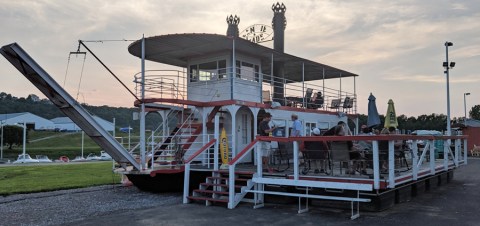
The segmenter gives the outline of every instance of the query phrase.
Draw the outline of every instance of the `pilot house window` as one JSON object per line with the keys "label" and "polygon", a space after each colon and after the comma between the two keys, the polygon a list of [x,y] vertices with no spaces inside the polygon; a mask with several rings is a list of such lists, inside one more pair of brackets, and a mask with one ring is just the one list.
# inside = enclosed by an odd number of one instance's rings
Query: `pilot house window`
{"label": "pilot house window", "polygon": [[222,60],[218,61],[214,61],[205,63],[190,65],[190,71],[189,69],[190,77],[190,82],[205,81],[215,80],[225,78],[226,76],[226,60]]}
{"label": "pilot house window", "polygon": [[238,61],[237,59],[236,64],[236,77],[239,78],[246,80],[253,81],[259,81],[259,66],[254,64],[242,61]]}

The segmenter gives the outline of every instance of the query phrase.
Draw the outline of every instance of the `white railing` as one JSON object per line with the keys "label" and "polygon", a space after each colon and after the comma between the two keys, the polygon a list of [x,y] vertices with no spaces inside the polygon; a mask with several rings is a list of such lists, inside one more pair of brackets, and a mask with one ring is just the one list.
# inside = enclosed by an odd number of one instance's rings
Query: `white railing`
{"label": "white railing", "polygon": [[[265,99],[278,102],[284,105],[306,108],[311,108],[327,110],[337,110],[347,106],[346,110],[352,110],[355,114],[357,98],[355,93],[324,87],[321,83],[321,79],[314,81],[298,82],[273,76],[273,79],[268,75],[242,68],[241,71],[238,67],[232,79],[232,72],[231,68],[220,68],[215,73],[210,72],[209,76],[203,76],[197,77],[187,76],[186,72],[171,70],[153,70],[145,71],[145,99],[152,99],[157,98],[178,100],[176,99],[189,100],[188,95],[197,96],[205,96],[207,100],[212,100],[216,96],[230,97],[232,89],[235,95],[236,94],[250,100],[257,100],[257,102],[261,102]],[[262,90],[269,92],[268,98],[263,98],[264,93],[260,92],[256,93],[249,90],[240,89],[236,88],[235,83],[242,83],[242,81],[258,83]],[[220,81],[233,82],[234,86],[230,89],[212,89],[211,85]],[[136,92],[138,96],[141,92],[141,73],[135,74]],[[323,104],[317,105],[308,104],[318,98],[323,100]],[[334,99],[339,101],[339,107],[331,106]],[[190,90],[187,95],[187,83],[196,88]],[[347,98],[351,100],[350,104],[346,103]],[[282,93],[276,93],[277,90],[282,90]],[[312,90],[309,95],[307,90]]]}
{"label": "white railing", "polygon": [[[299,142],[321,142],[344,141],[366,141],[372,143],[373,184],[372,189],[377,190],[391,189],[407,182],[434,175],[440,172],[444,172],[462,165],[467,164],[467,136],[425,136],[403,135],[379,135],[377,136],[346,136],[302,137],[281,138],[279,137],[258,137],[250,144],[233,158],[229,165],[229,182],[230,190],[234,191],[235,183],[234,176],[235,168],[239,161],[253,151],[260,141],[270,142],[274,141],[281,142],[293,142],[293,175],[288,176],[288,180],[263,177],[262,160],[260,151],[256,152],[257,160],[256,165],[255,182],[262,184],[272,184],[289,186],[293,183],[297,186],[305,186],[313,182],[300,175],[299,162]],[[407,167],[402,173],[398,173],[395,156],[395,142],[401,140],[410,140],[412,144],[411,155],[402,157],[411,163],[411,167]],[[380,152],[378,143],[383,141],[388,143],[388,160],[388,175],[385,179],[381,179],[380,164]],[[240,201],[235,199],[235,195],[233,192],[229,194],[229,208],[233,208]],[[335,175],[319,177],[345,177],[349,179],[350,183],[354,183],[358,179],[363,179],[349,176]],[[355,187],[350,184],[344,183],[338,183],[339,189],[350,189]],[[434,144],[439,140],[443,141],[443,150],[439,150]],[[417,145],[420,141],[424,142],[426,146],[419,150]],[[436,152],[444,154],[441,159],[436,158]],[[454,140],[453,145],[453,151],[449,144],[450,140]],[[366,183],[359,180],[359,184]],[[260,150],[259,146],[256,150]],[[319,183],[319,187],[323,183]]]}

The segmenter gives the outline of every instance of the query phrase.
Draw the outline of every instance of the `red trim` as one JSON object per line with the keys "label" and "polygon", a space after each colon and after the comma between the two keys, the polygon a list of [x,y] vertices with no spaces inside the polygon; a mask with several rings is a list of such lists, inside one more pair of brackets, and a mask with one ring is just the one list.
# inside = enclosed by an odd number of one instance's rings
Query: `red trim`
{"label": "red trim", "polygon": [[[144,103],[154,103],[158,102],[178,104],[182,104],[194,106],[205,107],[210,107],[232,105],[238,105],[250,107],[256,107],[266,109],[272,109],[271,104],[266,104],[255,102],[250,101],[234,100],[227,100],[208,102],[204,102],[188,100],[179,99],[163,98],[148,98],[144,99]],[[333,115],[337,115],[339,113],[336,111],[330,111],[314,109],[300,108],[293,107],[287,106],[281,106],[275,109],[279,109],[288,111],[301,112],[320,113]],[[138,107],[142,103],[138,100],[134,102],[134,106]],[[349,115],[355,115],[353,114],[346,114]],[[152,108],[148,110],[153,110]]]}
{"label": "red trim", "polygon": [[[428,176],[430,173],[430,169],[425,169],[417,173],[417,178],[423,178],[424,176]],[[409,175],[395,180],[396,185],[397,184],[400,182],[404,182],[410,179],[413,180],[413,175]],[[445,166],[441,165],[435,167],[435,174],[437,173],[444,172],[448,172],[448,169],[447,171],[443,170],[443,168]],[[448,164],[449,167],[455,165],[453,164]],[[438,170],[441,169],[442,169],[442,170]],[[432,176],[434,176],[433,174]]]}
{"label": "red trim", "polygon": [[258,142],[258,139],[256,139],[248,145],[231,160],[228,164],[231,165],[235,164],[240,158],[241,157],[251,148]]}
{"label": "red trim", "polygon": [[185,161],[185,164],[190,163],[190,161],[191,161],[204,151],[216,142],[216,139],[213,139],[197,151],[192,155],[191,154],[190,158]]}

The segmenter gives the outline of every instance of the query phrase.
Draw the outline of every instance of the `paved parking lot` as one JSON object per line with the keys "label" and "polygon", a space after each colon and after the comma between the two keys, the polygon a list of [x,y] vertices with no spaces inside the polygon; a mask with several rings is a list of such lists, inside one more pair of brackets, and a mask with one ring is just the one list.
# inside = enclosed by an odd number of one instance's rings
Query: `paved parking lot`
{"label": "paved parking lot", "polygon": [[349,220],[350,210],[344,210],[314,207],[307,213],[297,215],[297,205],[275,205],[271,204],[261,209],[252,209],[252,204],[242,204],[235,209],[231,210],[221,206],[203,206],[199,204],[191,204],[185,205],[180,203],[139,210],[116,211],[105,215],[92,217],[80,221],[67,223],[77,225],[289,225],[369,225],[406,225],[410,226],[419,225],[480,225],[480,214],[478,214],[480,195],[479,187],[480,183],[480,159],[469,159],[469,165],[456,170],[454,180],[448,184],[441,186],[418,197],[413,198],[410,202],[399,204],[388,210],[381,212],[362,212],[360,218],[353,221]]}

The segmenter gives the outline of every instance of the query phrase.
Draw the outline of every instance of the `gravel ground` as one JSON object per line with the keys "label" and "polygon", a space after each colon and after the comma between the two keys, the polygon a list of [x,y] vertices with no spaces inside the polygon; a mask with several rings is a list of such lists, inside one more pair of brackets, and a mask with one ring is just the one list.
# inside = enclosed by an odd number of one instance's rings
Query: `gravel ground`
{"label": "gravel ground", "polygon": [[134,187],[126,187],[115,185],[29,194],[14,195],[0,198],[0,225],[139,225],[240,225],[353,225],[358,226],[387,225],[407,225],[411,226],[438,225],[479,225],[480,218],[477,213],[480,208],[480,194],[478,190],[480,183],[480,159],[469,159],[469,165],[456,170],[454,180],[448,184],[444,184],[421,195],[413,198],[410,202],[398,204],[388,210],[381,212],[362,212],[362,216],[354,221],[348,220],[350,210],[339,210],[312,206],[310,212],[303,214],[296,214],[297,205],[279,205],[267,204],[265,208],[253,209],[250,203],[241,205],[234,210],[230,210],[222,206],[213,206],[207,207],[197,204],[185,205],[181,204],[181,193],[149,193],[140,191]]}
{"label": "gravel ground", "polygon": [[126,210],[134,210],[171,205],[181,203],[181,193],[168,193],[158,194],[143,192],[132,186],[126,187],[119,185],[107,185],[104,186],[39,193],[13,195],[4,197],[0,197],[0,225],[56,225],[77,222],[93,217],[101,217],[116,212]]}

